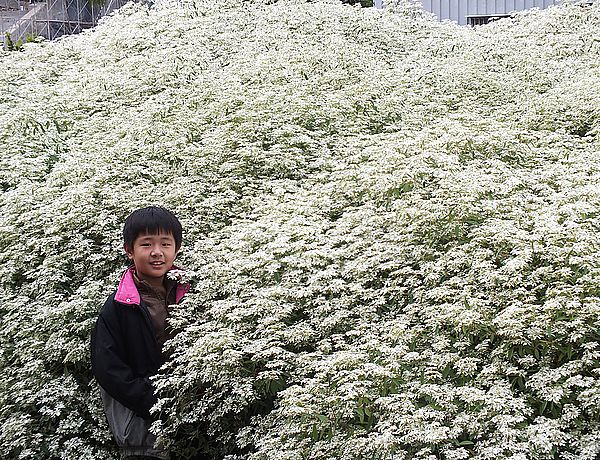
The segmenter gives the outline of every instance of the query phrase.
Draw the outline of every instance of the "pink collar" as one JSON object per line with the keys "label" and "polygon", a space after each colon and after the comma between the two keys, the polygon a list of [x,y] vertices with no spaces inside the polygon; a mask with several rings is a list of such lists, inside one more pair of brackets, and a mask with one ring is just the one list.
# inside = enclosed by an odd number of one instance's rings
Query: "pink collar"
{"label": "pink collar", "polygon": [[[134,281],[133,274],[135,269],[134,265],[126,270],[122,277],[115,295],[115,300],[121,303],[140,306],[141,298]],[[176,303],[179,303],[184,296],[190,289],[190,284],[179,284],[178,282],[176,289]],[[175,266],[172,266],[171,269],[179,269]]]}

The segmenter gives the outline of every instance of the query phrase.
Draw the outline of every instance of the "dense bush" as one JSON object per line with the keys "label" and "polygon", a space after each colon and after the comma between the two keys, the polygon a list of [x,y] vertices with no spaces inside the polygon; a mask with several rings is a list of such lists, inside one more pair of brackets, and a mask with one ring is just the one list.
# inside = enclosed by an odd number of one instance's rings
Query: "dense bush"
{"label": "dense bush", "polygon": [[131,210],[150,203],[163,204],[178,213],[187,232],[180,262],[194,272],[195,292],[177,309],[172,322],[181,331],[169,346],[173,357],[155,382],[161,393],[155,427],[163,442],[182,453],[201,448],[214,458],[245,459],[596,459],[600,451],[600,42],[600,6],[571,5],[526,13],[473,30],[436,22],[405,2],[382,11],[341,5],[338,1],[238,2],[192,0],[184,4],[129,5],[90,32],[0,55],[0,188],[0,280],[0,451],[9,459],[116,459],[89,366],[88,337],[99,309],[127,262],[120,254],[122,221]]}

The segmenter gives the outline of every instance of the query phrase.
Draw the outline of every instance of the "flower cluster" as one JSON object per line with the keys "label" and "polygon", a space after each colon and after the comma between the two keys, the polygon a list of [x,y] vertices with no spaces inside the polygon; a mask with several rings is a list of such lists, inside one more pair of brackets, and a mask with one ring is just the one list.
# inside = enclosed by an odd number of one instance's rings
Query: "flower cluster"
{"label": "flower cluster", "polygon": [[200,450],[213,459],[244,460],[364,459],[595,460],[600,452],[600,43],[600,5],[571,4],[530,12],[474,29],[437,22],[405,0],[380,11],[328,1],[165,0],[152,6],[129,4],[93,30],[52,42],[25,46],[24,53],[0,53],[0,138],[3,151],[0,160],[0,451],[9,459],[112,459],[117,457],[89,367],[89,334],[99,310],[126,265],[119,231],[131,210],[153,203],[171,208],[184,224],[184,245],[177,264],[192,271],[194,289],[169,320],[179,332],[167,345],[171,359],[153,380],[161,398],[154,410],[159,441],[182,456]]}

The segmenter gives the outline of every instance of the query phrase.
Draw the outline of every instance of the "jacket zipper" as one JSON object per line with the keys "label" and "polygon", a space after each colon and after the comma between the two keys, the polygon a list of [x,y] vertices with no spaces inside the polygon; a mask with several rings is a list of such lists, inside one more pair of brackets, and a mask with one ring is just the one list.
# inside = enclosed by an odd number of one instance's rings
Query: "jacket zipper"
{"label": "jacket zipper", "polygon": [[143,312],[147,327],[148,327],[151,333],[156,350],[158,355],[162,356],[162,351],[161,351],[157,341],[151,317],[147,307],[143,301],[140,301],[140,308]]}

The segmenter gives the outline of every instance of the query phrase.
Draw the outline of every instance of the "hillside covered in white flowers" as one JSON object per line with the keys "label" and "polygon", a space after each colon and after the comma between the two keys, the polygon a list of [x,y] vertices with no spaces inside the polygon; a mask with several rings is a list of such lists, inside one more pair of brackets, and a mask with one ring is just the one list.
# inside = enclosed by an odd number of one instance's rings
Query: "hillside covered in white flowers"
{"label": "hillside covered in white flowers", "polygon": [[381,11],[329,2],[192,0],[181,5],[168,1],[153,7],[131,4],[90,32],[0,55],[0,451],[5,459],[117,459],[90,367],[88,338],[100,308],[126,266],[120,234],[124,218],[135,208],[158,203],[175,211],[184,225],[184,247],[178,262],[193,272],[195,290],[175,312],[172,322],[180,332],[170,344],[171,360],[155,382],[161,394],[155,427],[164,443],[184,455],[200,448],[215,460],[398,460],[402,459],[597,460],[600,449],[600,7],[572,5],[525,13],[474,30],[438,22],[403,2]]}

